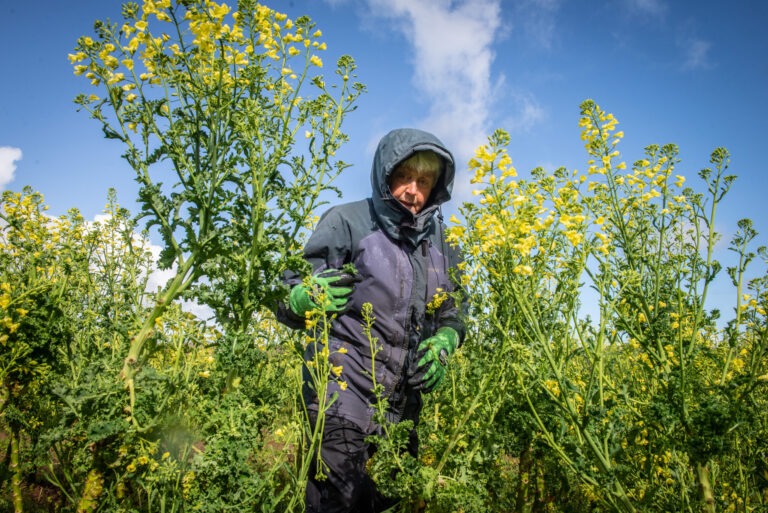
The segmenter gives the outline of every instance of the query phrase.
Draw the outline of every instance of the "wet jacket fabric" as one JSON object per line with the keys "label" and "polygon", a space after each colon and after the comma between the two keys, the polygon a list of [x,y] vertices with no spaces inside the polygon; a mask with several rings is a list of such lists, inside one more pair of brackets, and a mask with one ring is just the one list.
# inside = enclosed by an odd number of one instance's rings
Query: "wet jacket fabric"
{"label": "wet jacket fabric", "polygon": [[[338,391],[338,397],[326,414],[350,420],[366,432],[375,432],[371,371],[375,369],[376,381],[384,387],[384,396],[388,399],[390,420],[396,422],[405,419],[417,421],[422,402],[421,393],[408,383],[416,371],[418,344],[445,325],[455,329],[463,341],[464,327],[458,307],[452,298],[446,298],[437,309],[427,307],[434,299],[454,290],[453,274],[459,261],[458,252],[445,242],[444,227],[438,216],[439,207],[450,198],[455,172],[453,157],[441,142],[429,133],[414,129],[398,129],[387,134],[380,142],[374,158],[371,174],[372,198],[333,207],[323,214],[304,249],[304,255],[315,272],[352,263],[362,279],[355,285],[345,312],[337,316],[330,326],[329,347],[331,364],[342,366],[341,380],[346,381],[348,388],[342,391],[336,383],[329,383],[329,396]],[[386,180],[399,163],[421,150],[432,150],[444,160],[443,170],[424,208],[414,215],[392,196]],[[370,342],[363,331],[361,311],[364,303],[371,303],[375,320],[371,333],[380,348],[372,365]],[[284,306],[279,313],[280,320],[293,327],[304,328],[304,321]],[[309,410],[316,410],[316,398],[305,377],[304,394]],[[307,362],[313,358],[314,344],[309,344],[306,356]],[[302,280],[300,276],[289,276],[288,281],[292,286]]]}

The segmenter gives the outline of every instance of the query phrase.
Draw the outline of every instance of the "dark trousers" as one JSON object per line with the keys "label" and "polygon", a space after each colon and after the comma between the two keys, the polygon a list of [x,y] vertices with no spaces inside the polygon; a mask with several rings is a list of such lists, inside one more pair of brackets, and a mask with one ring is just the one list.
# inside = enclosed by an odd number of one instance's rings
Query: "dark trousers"
{"label": "dark trousers", "polygon": [[366,463],[375,451],[375,447],[365,441],[367,434],[351,422],[341,418],[328,416],[325,420],[325,426],[321,449],[321,457],[323,461],[326,479],[322,480],[315,479],[317,461],[312,464],[306,490],[306,512],[311,513],[340,513],[344,512],[365,513],[376,513],[384,511],[396,504],[397,500],[386,498],[377,492],[374,483],[365,470]]}

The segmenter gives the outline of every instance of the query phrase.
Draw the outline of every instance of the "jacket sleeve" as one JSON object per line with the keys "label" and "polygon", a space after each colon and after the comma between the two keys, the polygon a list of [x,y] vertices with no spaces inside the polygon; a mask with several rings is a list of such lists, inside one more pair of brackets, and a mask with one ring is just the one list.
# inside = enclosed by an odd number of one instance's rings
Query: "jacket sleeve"
{"label": "jacket sleeve", "polygon": [[[321,217],[316,228],[309,238],[304,248],[304,257],[310,265],[313,274],[329,268],[340,268],[346,263],[350,261],[351,249],[351,237],[350,228],[341,211],[338,207],[333,207],[324,213]],[[280,303],[276,312],[278,320],[289,327],[302,330],[305,326],[305,319],[295,314],[290,308],[286,300]],[[293,271],[287,271],[284,277],[285,283],[291,288],[302,282],[303,276]]]}
{"label": "jacket sleeve", "polygon": [[462,274],[459,264],[463,260],[459,249],[450,245],[446,244],[445,247],[448,264],[448,277],[452,287],[450,297],[442,304],[438,310],[438,327],[450,327],[456,330],[459,335],[459,345],[461,345],[465,339],[466,331],[464,320],[467,316],[468,309],[467,292],[461,284],[461,278]]}

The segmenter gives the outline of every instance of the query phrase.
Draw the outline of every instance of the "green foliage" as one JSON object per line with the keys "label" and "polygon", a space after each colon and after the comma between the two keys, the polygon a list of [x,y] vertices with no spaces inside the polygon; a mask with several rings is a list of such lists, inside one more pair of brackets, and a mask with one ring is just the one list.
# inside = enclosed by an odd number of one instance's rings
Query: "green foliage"
{"label": "green foliage", "polygon": [[[737,290],[736,318],[721,332],[714,323],[718,313],[704,310],[709,286],[721,267],[714,258],[716,210],[735,178],[727,172],[729,154],[722,148],[712,153],[713,170],[700,172],[707,195],[681,188],[685,177],[673,174],[678,160],[675,145],[651,146],[628,174],[616,148],[623,134],[615,130],[618,121],[589,100],[582,105],[582,138],[590,158],[586,175],[559,169],[550,175],[535,169],[530,180],[511,180],[517,175],[505,150],[509,138],[498,131],[469,164],[475,171],[474,183],[482,183],[480,204],[465,204],[466,225],[453,227],[449,237],[461,243],[467,255],[468,282],[480,285],[473,298],[481,298],[474,310],[483,343],[510,348],[505,369],[494,376],[510,376],[514,383],[491,387],[504,415],[511,412],[516,422],[500,438],[524,442],[510,452],[521,466],[527,451],[546,452],[562,468],[540,463],[549,496],[565,491],[568,497],[583,497],[585,508],[606,508],[617,511],[699,509],[758,507],[765,504],[765,490],[746,469],[759,468],[765,456],[764,443],[756,435],[765,425],[765,327],[764,290],[753,290],[759,301],[741,291],[748,262],[754,257],[747,247],[755,235],[748,221],[742,221],[732,244],[740,263],[728,271]],[[598,297],[589,312],[596,320],[583,315],[580,300],[585,282]],[[734,450],[745,443],[758,451],[756,459]],[[547,502],[540,493],[530,507],[542,507]],[[749,311],[750,323],[742,320],[742,312]],[[525,509],[525,501],[517,501],[516,510]],[[728,495],[733,484],[741,493]]]}
{"label": "green foliage", "polygon": [[[340,126],[365,87],[353,82],[354,62],[348,55],[339,59],[333,80],[322,77],[322,34],[306,16],[296,20],[251,1],[240,2],[235,13],[225,4],[165,0],[123,5],[123,24],[97,20],[93,37],[82,36],[69,60],[100,94],[80,95],[75,101],[102,125],[106,137],[121,142],[139,185],[139,217],[163,242],[158,265],[172,276],[157,292],[146,289],[154,264],[145,237],[136,235],[136,221],[110,197],[107,220],[87,227],[74,212],[69,220],[50,221],[42,213],[42,198],[36,193],[4,197],[2,308],[2,428],[13,440],[2,475],[11,477],[8,488],[14,510],[21,511],[34,490],[50,498],[48,506],[72,511],[123,511],[261,509],[300,509],[308,465],[303,443],[316,448],[320,435],[308,433],[306,413],[298,398],[297,337],[276,325],[271,313],[286,293],[280,279],[286,269],[302,270],[301,239],[334,179],[347,165],[334,156],[346,138]],[[214,313],[210,324],[182,310],[182,300],[206,306]],[[326,356],[317,384],[323,386],[332,371]]]}
{"label": "green foliage", "polygon": [[[122,373],[129,390],[129,408],[136,408],[135,379],[145,345],[152,336],[153,324],[176,299],[195,300],[212,308],[217,323],[236,338],[247,336],[253,316],[263,309],[274,309],[285,292],[280,279],[285,269],[301,269],[299,240],[332,180],[347,166],[334,156],[347,137],[341,130],[341,122],[365,87],[350,80],[356,64],[348,55],[339,59],[335,72],[338,80],[329,83],[317,70],[323,67],[321,33],[306,16],[294,21],[280,13],[251,1],[241,1],[235,13],[226,5],[203,1],[177,2],[166,1],[124,5],[124,23],[96,22],[95,37],[81,37],[71,58],[76,72],[104,91],[104,97],[82,94],[75,101],[101,123],[107,137],[119,140],[127,147],[124,156],[135,172],[139,188],[140,215],[164,242],[158,265],[175,273],[157,296],[138,333],[134,334]],[[297,143],[299,131],[304,131],[306,145]]]}
{"label": "green foliage", "polygon": [[[97,22],[95,38],[81,37],[72,63],[105,97],[83,95],[76,101],[102,124],[106,136],[121,141],[140,186],[140,216],[164,243],[159,264],[173,276],[158,292],[146,289],[155,266],[147,237],[111,191],[102,221],[86,224],[75,209],[57,219],[46,216],[42,195],[29,189],[3,193],[0,209],[0,511],[303,511],[303,493],[313,455],[319,455],[324,413],[337,396],[327,394],[330,381],[346,392],[343,365],[327,344],[329,314],[311,313],[305,333],[288,332],[270,313],[286,294],[279,277],[287,269],[303,270],[300,252],[303,235],[333,178],[346,167],[334,155],[346,138],[340,124],[364,89],[349,80],[355,64],[346,56],[339,61],[333,85],[316,73],[324,45],[309,19],[295,20],[250,1],[240,1],[238,13],[211,2],[161,0],[123,6],[124,25]],[[368,470],[382,492],[399,501],[393,510],[436,512],[765,511],[768,503],[768,322],[768,254],[750,220],[741,220],[730,243],[734,263],[724,268],[735,290],[733,316],[719,328],[717,320],[728,313],[707,310],[708,292],[723,267],[716,259],[716,212],[733,182],[726,149],[714,150],[710,168],[699,172],[702,193],[683,185],[676,145],[651,145],[629,171],[616,148],[622,137],[614,117],[590,101],[583,102],[580,125],[588,157],[587,173],[533,169],[529,179],[517,180],[504,130],[497,130],[469,163],[480,201],[464,204],[447,237],[464,251],[462,284],[470,291],[467,339],[451,358],[443,384],[426,397],[419,424],[387,422],[387,402],[371,368],[380,431]],[[300,396],[303,370],[320,399],[318,420],[312,424]],[[212,320],[190,314],[187,300],[212,309]],[[369,334],[375,319],[366,310],[362,329]]]}

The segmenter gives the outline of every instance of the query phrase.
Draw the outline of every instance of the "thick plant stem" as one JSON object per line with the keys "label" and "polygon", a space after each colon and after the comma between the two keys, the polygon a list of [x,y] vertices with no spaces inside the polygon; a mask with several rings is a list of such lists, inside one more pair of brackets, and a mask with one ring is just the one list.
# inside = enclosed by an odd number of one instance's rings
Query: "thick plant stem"
{"label": "thick plant stem", "polygon": [[21,470],[19,463],[20,443],[20,431],[17,429],[13,429],[11,435],[10,447],[11,451],[10,458],[11,484],[13,507],[14,505],[14,513],[23,513],[23,499],[21,485],[22,481]]}
{"label": "thick plant stem", "polygon": [[2,414],[6,407],[9,402],[10,396],[10,392],[8,388],[4,387],[0,391],[0,414]]}
{"label": "thick plant stem", "polygon": [[703,500],[704,502],[703,510],[707,513],[715,513],[715,501],[711,486],[709,475],[709,471],[706,466],[699,463],[697,463],[696,469]]}
{"label": "thick plant stem", "polygon": [[531,510],[530,487],[530,481],[533,470],[533,456],[530,442],[526,442],[524,449],[521,451],[519,459],[519,484],[518,486],[515,513],[529,513]]}
{"label": "thick plant stem", "polygon": [[144,345],[154,332],[156,321],[190,284],[195,279],[191,271],[197,260],[193,254],[190,258],[183,262],[176,275],[163,291],[158,294],[158,298],[154,307],[149,315],[145,320],[140,330],[132,340],[120,376],[124,381],[129,393],[129,400],[131,421],[135,426],[137,423],[134,414],[135,400],[135,385],[134,378],[138,361]]}

